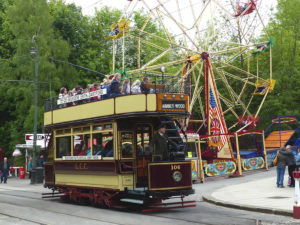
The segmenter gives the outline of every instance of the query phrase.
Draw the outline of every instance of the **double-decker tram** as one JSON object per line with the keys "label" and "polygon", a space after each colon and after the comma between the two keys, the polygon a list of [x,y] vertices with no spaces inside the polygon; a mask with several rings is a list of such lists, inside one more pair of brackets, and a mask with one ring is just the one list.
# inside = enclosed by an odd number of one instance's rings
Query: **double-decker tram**
{"label": "double-decker tram", "polygon": [[[81,100],[81,104],[75,103],[71,99],[53,104],[45,103],[44,123],[45,129],[51,136],[48,152],[48,158],[45,164],[45,187],[51,189],[63,199],[77,202],[86,201],[107,207],[122,207],[128,203],[142,204],[145,210],[160,210],[162,205],[172,208],[195,207],[195,201],[183,201],[184,197],[194,193],[192,188],[191,161],[185,161],[184,153],[185,147],[179,132],[178,121],[188,116],[189,96],[184,94],[168,93],[152,93],[150,94],[138,94],[126,95],[95,101],[85,102]],[[168,151],[162,155],[159,150],[159,144],[155,143],[155,135],[162,135],[157,133],[158,128],[165,128],[165,143]],[[179,197],[178,201],[164,201]]]}

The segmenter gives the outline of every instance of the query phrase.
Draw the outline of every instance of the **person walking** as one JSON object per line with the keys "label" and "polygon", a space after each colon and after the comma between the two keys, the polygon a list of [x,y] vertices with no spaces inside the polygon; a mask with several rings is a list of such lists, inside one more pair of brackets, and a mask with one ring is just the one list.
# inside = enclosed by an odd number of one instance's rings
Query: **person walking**
{"label": "person walking", "polygon": [[4,157],[4,160],[1,162],[0,167],[1,172],[2,170],[1,177],[1,184],[4,180],[4,183],[7,183],[7,179],[9,172],[10,166],[7,160],[7,157]]}

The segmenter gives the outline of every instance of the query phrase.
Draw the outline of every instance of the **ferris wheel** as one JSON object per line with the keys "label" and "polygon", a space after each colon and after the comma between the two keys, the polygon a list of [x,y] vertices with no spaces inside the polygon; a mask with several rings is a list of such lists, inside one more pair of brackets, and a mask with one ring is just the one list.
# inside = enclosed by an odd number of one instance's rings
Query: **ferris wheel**
{"label": "ferris wheel", "polygon": [[[190,95],[190,113],[195,116],[185,120],[185,129],[190,122],[197,122],[197,133],[201,129],[205,129],[206,133],[210,135],[225,134],[255,127],[256,121],[267,96],[274,88],[275,82],[272,78],[272,50],[273,40],[269,35],[264,24],[264,16],[260,9],[264,1],[258,0],[159,0],[150,1],[140,0],[130,0],[118,23],[112,25],[109,39],[121,38],[123,45],[123,59],[122,68],[126,67],[125,48],[127,40],[136,40],[136,68],[128,71],[128,74],[137,75],[147,72],[160,72],[162,66],[171,78],[172,87],[182,93],[187,91]],[[213,136],[209,141],[211,146],[220,147],[224,150],[222,154],[225,158],[229,153],[229,146],[225,146],[228,140],[225,136]],[[146,18],[141,25],[130,23],[135,10],[143,8],[146,13]],[[145,30],[150,21],[157,24],[163,31],[162,36]],[[142,59],[143,48],[152,48],[152,58]],[[259,62],[264,58],[263,65]]]}

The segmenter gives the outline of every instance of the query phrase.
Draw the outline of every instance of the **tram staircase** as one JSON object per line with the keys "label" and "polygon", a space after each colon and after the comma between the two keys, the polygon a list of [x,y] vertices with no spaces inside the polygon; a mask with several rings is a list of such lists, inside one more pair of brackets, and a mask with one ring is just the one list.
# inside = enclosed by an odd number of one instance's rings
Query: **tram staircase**
{"label": "tram staircase", "polygon": [[183,160],[184,158],[185,145],[178,131],[181,128],[177,125],[181,125],[175,120],[175,124],[174,122],[170,117],[160,117],[160,122],[165,125],[166,125],[166,133],[169,139],[176,143],[177,144],[177,148],[174,148],[174,146],[170,144],[168,146],[171,152],[170,159],[173,160]]}

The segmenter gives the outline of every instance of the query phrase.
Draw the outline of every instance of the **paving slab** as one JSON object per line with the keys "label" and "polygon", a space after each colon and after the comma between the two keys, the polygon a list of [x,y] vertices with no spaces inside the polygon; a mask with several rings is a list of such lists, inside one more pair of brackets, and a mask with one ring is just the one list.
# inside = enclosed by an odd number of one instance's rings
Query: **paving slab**
{"label": "paving slab", "polygon": [[[276,183],[276,174],[273,172],[266,176],[255,180],[226,186],[210,192],[203,195],[203,200],[219,205],[241,209],[260,212],[271,213],[279,215],[291,216],[293,215],[294,195],[294,188],[291,188],[286,185],[285,188],[277,188]],[[288,179],[288,175],[285,175],[285,183]]]}

